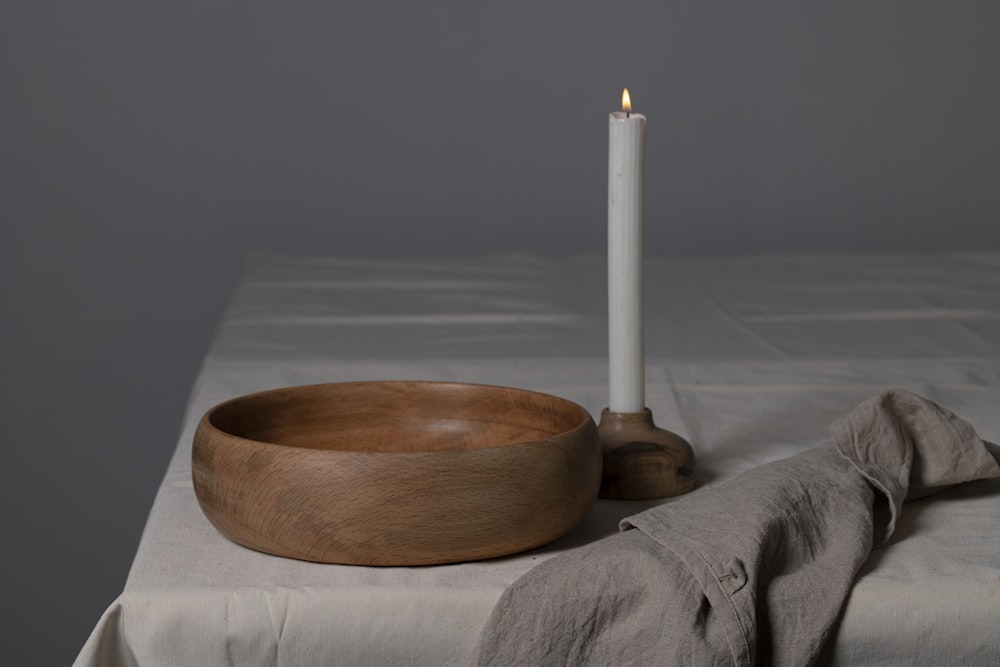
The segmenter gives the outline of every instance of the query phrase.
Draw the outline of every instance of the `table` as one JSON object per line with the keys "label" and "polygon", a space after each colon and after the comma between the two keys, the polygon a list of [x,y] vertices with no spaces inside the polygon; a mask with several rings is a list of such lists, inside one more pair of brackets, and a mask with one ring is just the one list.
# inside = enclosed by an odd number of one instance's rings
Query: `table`
{"label": "table", "polygon": [[[372,568],[305,563],[254,552],[227,541],[204,519],[194,496],[190,474],[191,439],[198,419],[209,407],[231,397],[272,387],[321,382],[390,379],[445,380],[508,385],[551,393],[576,401],[596,415],[607,404],[606,263],[591,257],[548,259],[523,255],[415,260],[364,260],[260,255],[251,259],[221,323],[193,390],[179,443],[156,497],[124,590],[99,620],[75,665],[157,665],[466,664],[479,631],[506,585],[541,561],[614,532],[620,519],[658,503],[599,500],[582,526],[555,543],[530,552],[484,562],[416,568]],[[758,465],[828,441],[827,425],[864,399],[889,387],[902,387],[941,403],[972,423],[986,440],[1000,441],[1000,254],[798,256],[646,260],[647,400],[659,424],[689,438],[697,451],[701,487],[710,487]],[[860,575],[824,661],[829,664],[993,664],[1000,659],[1000,481],[974,483],[908,505],[891,544],[874,554]]]}

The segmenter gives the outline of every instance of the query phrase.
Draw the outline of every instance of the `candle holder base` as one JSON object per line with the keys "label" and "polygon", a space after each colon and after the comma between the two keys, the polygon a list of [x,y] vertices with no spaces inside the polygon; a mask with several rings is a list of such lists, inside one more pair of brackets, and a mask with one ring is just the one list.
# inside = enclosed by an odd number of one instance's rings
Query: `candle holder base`
{"label": "candle holder base", "polygon": [[683,437],[654,426],[651,411],[647,408],[638,413],[616,413],[606,408],[602,411],[598,428],[602,443],[603,471],[599,498],[636,500],[663,498],[680,495],[693,489],[695,484],[695,459],[692,447]]}

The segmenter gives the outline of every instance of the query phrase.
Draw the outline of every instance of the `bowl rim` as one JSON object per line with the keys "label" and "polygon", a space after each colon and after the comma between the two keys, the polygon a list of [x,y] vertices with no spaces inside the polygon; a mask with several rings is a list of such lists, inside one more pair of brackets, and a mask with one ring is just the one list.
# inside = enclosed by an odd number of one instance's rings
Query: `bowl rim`
{"label": "bowl rim", "polygon": [[[354,455],[391,456],[395,457],[452,454],[470,451],[490,450],[527,445],[541,441],[569,436],[595,423],[589,411],[575,401],[556,395],[534,390],[495,384],[452,381],[415,380],[396,379],[392,380],[371,380],[313,383],[276,387],[229,398],[208,409],[202,417],[196,429],[196,441],[200,431],[210,430],[232,444],[275,447],[311,453],[309,455]],[[244,437],[226,430],[216,425],[212,420],[218,411],[239,402],[288,392],[327,387],[366,386],[382,385],[413,386],[418,388],[441,387],[471,388],[477,390],[499,390],[527,395],[545,399],[576,412],[578,418],[572,427],[544,437],[480,446],[472,449],[448,448],[432,450],[401,451],[357,449],[353,450],[300,447],[281,443]]]}

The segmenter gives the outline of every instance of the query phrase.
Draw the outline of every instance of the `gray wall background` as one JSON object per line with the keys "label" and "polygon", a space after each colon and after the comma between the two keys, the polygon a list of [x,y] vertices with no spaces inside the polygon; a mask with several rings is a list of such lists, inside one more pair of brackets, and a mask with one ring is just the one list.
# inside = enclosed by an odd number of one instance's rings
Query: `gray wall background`
{"label": "gray wall background", "polygon": [[4,653],[10,664],[68,664],[100,615],[121,589],[150,503],[177,436],[184,401],[245,253],[259,250],[351,256],[390,256],[523,251],[549,255],[604,252],[606,204],[606,117],[629,85],[637,111],[647,114],[647,253],[657,255],[799,252],[916,252],[1000,248],[999,4],[990,2],[596,2],[362,2],[178,0],[158,3],[7,0],[0,8],[0,254],[3,469]]}

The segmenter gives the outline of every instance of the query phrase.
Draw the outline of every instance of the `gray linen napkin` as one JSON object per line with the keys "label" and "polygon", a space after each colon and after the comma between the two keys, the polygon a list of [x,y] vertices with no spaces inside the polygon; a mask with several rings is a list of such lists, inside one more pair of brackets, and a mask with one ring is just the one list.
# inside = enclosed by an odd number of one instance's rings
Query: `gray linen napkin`
{"label": "gray linen napkin", "polygon": [[525,574],[504,592],[479,638],[478,665],[751,665],[757,663],[800,667],[814,663],[870,550],[888,540],[904,501],[965,481],[1000,476],[1000,465],[970,425],[932,402],[905,391],[893,390],[865,401],[831,427],[833,443],[749,471],[719,487],[698,491],[622,521],[622,533],[552,558]]}

